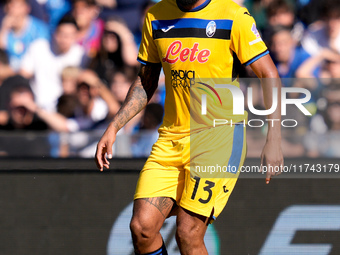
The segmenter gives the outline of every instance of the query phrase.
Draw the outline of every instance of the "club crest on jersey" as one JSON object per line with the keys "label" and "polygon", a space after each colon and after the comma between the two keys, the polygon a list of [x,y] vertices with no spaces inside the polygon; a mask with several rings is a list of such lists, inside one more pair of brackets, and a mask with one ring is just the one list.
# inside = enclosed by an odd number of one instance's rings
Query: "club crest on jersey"
{"label": "club crest on jersey", "polygon": [[183,48],[182,42],[178,40],[171,43],[168,48],[165,57],[161,59],[163,60],[161,61],[166,62],[170,64],[174,64],[178,61],[185,62],[188,60],[192,62],[196,61],[202,64],[208,61],[208,59],[211,53],[210,50],[206,49],[200,50],[199,47],[199,43],[195,42],[192,48]]}
{"label": "club crest on jersey", "polygon": [[206,30],[206,34],[208,37],[212,37],[215,34],[216,30],[216,23],[214,21],[210,21],[207,25]]}

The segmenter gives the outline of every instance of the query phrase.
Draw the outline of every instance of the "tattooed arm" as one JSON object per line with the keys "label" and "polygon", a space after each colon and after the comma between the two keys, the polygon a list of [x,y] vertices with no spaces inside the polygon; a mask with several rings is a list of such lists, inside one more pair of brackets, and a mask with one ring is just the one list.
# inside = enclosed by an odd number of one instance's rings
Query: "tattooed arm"
{"label": "tattooed arm", "polygon": [[135,82],[131,86],[129,90],[126,98],[123,104],[120,109],[111,122],[97,145],[97,148],[95,160],[98,168],[102,171],[104,167],[109,168],[109,163],[106,157],[106,154],[109,159],[112,158],[112,147],[115,140],[117,132],[130,120],[144,108],[153,95],[158,85],[159,76],[161,69],[161,65],[142,65],[139,75]]}

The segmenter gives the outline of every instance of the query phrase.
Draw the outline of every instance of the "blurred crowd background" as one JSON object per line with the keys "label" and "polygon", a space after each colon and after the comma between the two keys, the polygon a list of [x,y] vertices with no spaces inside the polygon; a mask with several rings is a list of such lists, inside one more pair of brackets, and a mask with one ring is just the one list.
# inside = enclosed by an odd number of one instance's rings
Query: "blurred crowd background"
{"label": "blurred crowd background", "polygon": [[[158,1],[145,0],[1,0],[0,8],[0,156],[93,157],[96,144],[111,118],[118,110],[124,100],[130,86],[137,76],[139,65],[136,58],[141,38],[142,25],[146,11]],[[258,29],[270,50],[285,87],[305,87],[312,93],[312,98],[306,106],[313,116],[305,116],[293,106],[282,119],[296,119],[299,125],[294,128],[283,128],[283,152],[286,157],[340,157],[340,0],[235,0],[238,4],[246,6],[256,21]],[[157,129],[162,122],[165,93],[164,79],[161,75],[158,89],[148,106],[119,132],[114,149],[115,156],[124,157],[141,157],[148,156],[152,145],[158,137]],[[247,133],[248,157],[259,157],[265,140],[266,125],[261,128],[249,128]],[[264,109],[260,82],[255,79],[241,79],[241,87],[246,92],[249,86],[253,88],[253,101],[256,109]],[[242,67],[240,78],[255,78],[250,69]],[[289,97],[296,98],[302,96],[297,94]],[[260,119],[250,114],[249,118]]]}

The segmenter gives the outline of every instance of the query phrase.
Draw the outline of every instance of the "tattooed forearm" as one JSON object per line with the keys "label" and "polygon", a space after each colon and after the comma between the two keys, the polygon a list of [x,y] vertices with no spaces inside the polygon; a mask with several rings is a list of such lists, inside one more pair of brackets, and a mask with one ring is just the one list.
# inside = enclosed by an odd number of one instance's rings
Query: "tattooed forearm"
{"label": "tattooed forearm", "polygon": [[146,106],[147,102],[147,95],[141,84],[140,78],[138,77],[136,81],[132,84],[129,90],[126,98],[123,104],[118,112],[113,119],[112,123],[117,130],[121,129],[125,124],[137,114]]}
{"label": "tattooed forearm", "polygon": [[118,130],[122,128],[125,124],[137,114],[145,107],[157,88],[158,82],[161,66],[156,65],[146,66],[142,65],[139,76],[136,80],[131,86],[129,90],[126,98],[123,104],[118,112],[113,119],[112,124]]}
{"label": "tattooed forearm", "polygon": [[171,210],[174,203],[172,199],[167,197],[157,197],[153,198],[142,198],[145,202],[150,204],[156,207],[164,217],[165,218],[167,217]]}

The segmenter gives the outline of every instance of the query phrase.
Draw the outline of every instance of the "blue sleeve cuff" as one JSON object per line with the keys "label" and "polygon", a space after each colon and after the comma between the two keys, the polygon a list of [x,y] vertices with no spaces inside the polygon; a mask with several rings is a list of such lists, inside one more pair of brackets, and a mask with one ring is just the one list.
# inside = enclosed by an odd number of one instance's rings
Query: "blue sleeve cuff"
{"label": "blue sleeve cuff", "polygon": [[143,60],[138,57],[137,60],[139,62],[144,65],[161,65],[161,63],[154,63],[146,61]]}
{"label": "blue sleeve cuff", "polygon": [[257,60],[270,53],[269,52],[268,50],[265,51],[257,55],[245,63],[243,64],[246,66],[247,66],[253,63]]}

